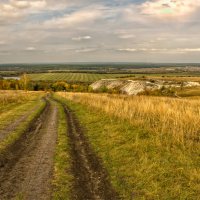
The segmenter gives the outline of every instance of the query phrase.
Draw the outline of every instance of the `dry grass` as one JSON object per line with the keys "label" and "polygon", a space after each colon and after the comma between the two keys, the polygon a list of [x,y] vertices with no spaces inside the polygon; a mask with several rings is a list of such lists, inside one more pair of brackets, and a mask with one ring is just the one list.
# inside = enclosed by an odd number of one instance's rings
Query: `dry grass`
{"label": "dry grass", "polygon": [[1,90],[0,93],[0,107],[3,106],[5,106],[9,104],[19,104],[27,101],[32,100],[37,97],[38,97],[39,92],[33,92],[17,91],[7,91]]}
{"label": "dry grass", "polygon": [[58,97],[65,103],[75,112],[78,118],[86,130],[86,135],[97,154],[101,159],[110,176],[113,185],[119,193],[122,199],[133,199],[137,200],[146,199],[161,199],[165,200],[174,199],[199,199],[200,177],[200,163],[199,126],[199,113],[200,103],[198,97],[185,99],[163,98],[142,96],[138,97],[128,97],[116,95],[94,94],[66,93],[58,93],[62,96],[66,98]]}
{"label": "dry grass", "polygon": [[183,145],[187,144],[187,146],[200,141],[200,102],[198,98],[192,99],[180,99],[164,97],[157,97],[137,96],[131,97],[115,95],[97,94],[69,93],[60,93],[58,94],[70,100],[102,110],[109,114],[109,115],[118,117],[123,120],[128,120],[133,125],[149,131],[153,134],[155,134],[156,143],[160,143],[161,146],[164,143],[168,144],[168,142],[173,143],[178,143]]}

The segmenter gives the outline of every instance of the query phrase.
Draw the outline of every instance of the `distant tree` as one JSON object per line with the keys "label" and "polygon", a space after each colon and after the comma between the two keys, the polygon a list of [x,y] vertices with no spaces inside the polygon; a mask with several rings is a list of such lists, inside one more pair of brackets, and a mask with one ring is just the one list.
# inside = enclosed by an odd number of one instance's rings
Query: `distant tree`
{"label": "distant tree", "polygon": [[65,82],[57,82],[53,84],[52,85],[51,87],[53,91],[67,91],[70,87],[70,85]]}
{"label": "distant tree", "polygon": [[30,80],[29,79],[27,75],[27,74],[24,73],[21,77],[20,80],[21,85],[24,91],[25,89],[25,92],[28,88],[28,84]]}
{"label": "distant tree", "polygon": [[108,92],[109,91],[107,87],[105,86],[101,87],[99,90],[99,92],[104,93]]}
{"label": "distant tree", "polygon": [[88,86],[87,91],[90,92],[94,92],[93,88],[90,86]]}
{"label": "distant tree", "polygon": [[35,91],[38,91],[40,87],[38,83],[36,83],[33,87],[34,92]]}
{"label": "distant tree", "polygon": [[79,85],[78,84],[75,84],[71,85],[72,90],[76,91],[77,89],[78,91]]}

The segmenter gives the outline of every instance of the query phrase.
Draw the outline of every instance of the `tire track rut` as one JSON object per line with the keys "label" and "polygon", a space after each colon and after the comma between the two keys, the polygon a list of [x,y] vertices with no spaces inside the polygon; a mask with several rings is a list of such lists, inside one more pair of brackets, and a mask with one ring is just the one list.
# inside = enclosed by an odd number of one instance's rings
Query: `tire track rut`
{"label": "tire track rut", "polygon": [[58,113],[56,105],[51,100],[47,99],[47,106],[45,110],[38,120],[35,123],[34,131],[28,131],[18,144],[16,144],[10,159],[8,158],[5,163],[0,169],[0,200],[15,199],[18,197],[29,200],[51,199],[51,182],[53,174],[53,161],[55,149],[57,138],[57,123]]}
{"label": "tire track rut", "polygon": [[87,139],[84,134],[84,131],[77,119],[74,113],[66,106],[64,106],[67,120],[68,128],[68,136],[70,141],[72,165],[71,170],[74,177],[71,194],[71,199],[76,200],[113,200],[120,199],[116,192],[112,187],[107,173],[103,167],[100,160],[94,152],[91,147]]}

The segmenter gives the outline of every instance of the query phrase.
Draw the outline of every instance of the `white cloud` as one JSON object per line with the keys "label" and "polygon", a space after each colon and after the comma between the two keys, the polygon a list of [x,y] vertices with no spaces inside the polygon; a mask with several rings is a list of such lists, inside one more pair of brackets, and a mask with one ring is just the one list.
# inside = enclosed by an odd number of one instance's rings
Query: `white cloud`
{"label": "white cloud", "polygon": [[46,1],[44,0],[29,1],[15,0],[10,0],[6,3],[4,2],[1,3],[0,1],[0,22],[6,24],[7,22],[11,22],[19,19],[23,17],[32,13],[38,12],[44,9],[46,5]]}
{"label": "white cloud", "polygon": [[158,52],[169,51],[169,49],[163,48],[142,48],[138,50],[140,51],[153,52]]}
{"label": "white cloud", "polygon": [[85,40],[89,40],[93,37],[89,36],[81,36],[77,37],[73,37],[72,40],[77,41]]}
{"label": "white cloud", "polygon": [[178,48],[177,51],[182,52],[187,52],[185,53],[190,52],[200,52],[200,48]]}
{"label": "white cloud", "polygon": [[78,49],[74,51],[77,53],[84,53],[96,51],[96,48],[81,48],[83,49]]}
{"label": "white cloud", "polygon": [[117,36],[121,39],[126,39],[135,38],[136,36],[132,34],[126,34],[122,35]]}
{"label": "white cloud", "polygon": [[116,50],[118,50],[118,51],[131,52],[136,52],[138,50],[134,48],[120,48]]}
{"label": "white cloud", "polygon": [[55,18],[51,20],[46,21],[44,24],[47,28],[54,27],[61,28],[65,28],[71,26],[75,26],[80,24],[87,23],[87,24],[93,22],[97,19],[101,17],[102,15],[102,10],[97,7],[98,8],[93,8],[93,9],[89,7],[72,13],[73,14],[67,14],[62,17]]}
{"label": "white cloud", "polygon": [[200,0],[150,0],[145,2],[144,2],[140,7],[142,14],[149,15],[160,18],[171,18],[187,16],[195,12],[200,5]]}
{"label": "white cloud", "polygon": [[37,49],[34,47],[28,47],[24,50],[29,51],[35,51]]}
{"label": "white cloud", "polygon": [[30,5],[28,1],[21,1],[11,0],[10,3],[11,5],[9,6],[12,6],[16,8],[20,8],[23,9],[29,7]]}
{"label": "white cloud", "polygon": [[189,53],[200,52],[200,48],[168,48],[170,49],[166,48],[120,48],[118,49],[117,50],[117,51],[130,52],[138,52],[155,53],[163,53],[168,54],[172,53],[176,54],[185,53]]}
{"label": "white cloud", "polygon": [[164,49],[150,48],[121,48],[116,50],[119,50],[117,51],[131,52],[150,52],[148,53],[153,52],[159,52],[166,51],[169,49]]}
{"label": "white cloud", "polygon": [[11,6],[17,9],[19,8],[20,9],[24,9],[28,8],[35,9],[44,9],[47,4],[46,0],[31,0],[27,1],[23,0],[10,0],[8,4],[4,4],[4,5]]}
{"label": "white cloud", "polygon": [[45,7],[46,5],[47,7],[47,2],[44,0],[37,0],[39,1],[34,1],[30,2],[30,7],[34,9],[44,9]]}

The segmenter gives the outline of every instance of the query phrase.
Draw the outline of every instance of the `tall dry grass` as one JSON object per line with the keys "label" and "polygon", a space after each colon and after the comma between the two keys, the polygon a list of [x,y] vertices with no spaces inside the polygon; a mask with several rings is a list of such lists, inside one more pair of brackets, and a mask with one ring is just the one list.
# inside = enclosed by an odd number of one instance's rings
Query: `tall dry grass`
{"label": "tall dry grass", "polygon": [[38,95],[38,93],[34,92],[17,91],[2,91],[4,90],[0,91],[0,106],[3,107],[1,106],[6,106],[6,105],[14,103],[15,104],[22,103],[33,99],[37,97]]}
{"label": "tall dry grass", "polygon": [[61,92],[58,94],[68,99],[88,106],[94,108],[98,109],[107,113],[110,115],[118,117],[122,119],[129,120],[133,125],[149,131],[156,136],[157,142],[160,142],[162,146],[165,139],[165,138],[169,138],[171,141],[182,144],[193,144],[193,142],[200,142],[200,98],[190,99],[180,99],[165,97],[134,96],[130,97],[117,95],[99,94],[75,93],[63,93]]}

